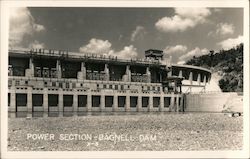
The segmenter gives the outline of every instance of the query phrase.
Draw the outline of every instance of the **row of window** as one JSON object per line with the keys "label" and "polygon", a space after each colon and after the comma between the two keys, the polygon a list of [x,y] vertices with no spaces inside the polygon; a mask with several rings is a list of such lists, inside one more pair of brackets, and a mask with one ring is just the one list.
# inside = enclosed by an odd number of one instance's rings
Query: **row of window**
{"label": "row of window", "polygon": [[[44,86],[47,87],[56,87],[69,89],[76,88],[76,83],[62,82],[52,82],[44,81]],[[97,89],[110,89],[121,90],[130,89],[130,85],[121,85],[105,84],[96,84]],[[161,89],[160,86],[142,86],[142,90],[145,91],[150,91],[148,90],[156,91],[160,92]],[[24,85],[28,85],[29,83],[30,82],[26,80],[24,81],[15,80],[15,86]],[[12,82],[10,79],[9,81],[9,86],[13,85],[12,84]],[[83,87],[83,83],[79,83],[81,84],[77,87]]]}
{"label": "row of window", "polygon": [[[27,94],[16,94],[16,106],[19,107],[23,107],[27,105]],[[44,99],[43,94],[32,94],[32,105],[35,106],[43,106]],[[58,102],[59,96],[56,94],[49,94],[48,97],[48,105],[51,106],[58,106]],[[86,107],[87,105],[87,95],[78,95],[77,99],[78,103],[77,107]],[[71,107],[73,104],[73,95],[63,95],[63,105],[67,107],[67,106]],[[101,100],[101,96],[91,95],[92,101],[92,107],[100,107]],[[114,98],[113,96],[105,96],[105,107],[111,107],[113,106]],[[118,96],[118,107],[124,107],[126,104],[126,96]],[[134,96],[130,96],[130,107],[137,107],[138,101],[138,97]],[[142,97],[141,100],[142,107],[148,107],[149,103],[149,97]],[[160,103],[160,97],[153,97],[153,107],[159,107]],[[171,98],[169,97],[164,97],[164,107],[169,107],[171,103]],[[180,105],[182,98],[179,98],[175,97],[174,102],[175,105],[178,99],[179,101],[179,105]],[[10,92],[8,95],[8,105],[10,105],[10,100],[11,102],[10,96]]]}

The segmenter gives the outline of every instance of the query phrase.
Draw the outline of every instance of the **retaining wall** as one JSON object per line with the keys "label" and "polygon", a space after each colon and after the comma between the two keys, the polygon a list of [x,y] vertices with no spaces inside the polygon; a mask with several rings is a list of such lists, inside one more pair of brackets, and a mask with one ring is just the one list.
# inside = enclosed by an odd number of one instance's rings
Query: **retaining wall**
{"label": "retaining wall", "polygon": [[216,93],[212,94],[186,94],[185,97],[185,104],[184,108],[186,112],[224,112],[226,111],[231,112],[229,111],[236,112],[243,112],[243,96],[236,93]]}

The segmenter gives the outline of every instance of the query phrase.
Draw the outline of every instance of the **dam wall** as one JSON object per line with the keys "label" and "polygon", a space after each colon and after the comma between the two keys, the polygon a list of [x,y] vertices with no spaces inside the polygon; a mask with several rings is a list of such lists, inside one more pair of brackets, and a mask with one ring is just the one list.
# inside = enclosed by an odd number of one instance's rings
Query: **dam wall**
{"label": "dam wall", "polygon": [[184,110],[187,112],[243,112],[243,95],[237,93],[231,92],[229,93],[212,93],[192,94],[186,94],[185,97],[185,101]]}

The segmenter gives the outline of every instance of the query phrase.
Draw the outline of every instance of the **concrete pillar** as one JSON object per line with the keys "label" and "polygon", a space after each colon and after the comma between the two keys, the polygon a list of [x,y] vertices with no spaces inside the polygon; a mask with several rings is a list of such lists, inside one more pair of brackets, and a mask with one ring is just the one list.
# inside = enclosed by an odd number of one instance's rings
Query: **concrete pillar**
{"label": "concrete pillar", "polygon": [[176,112],[179,112],[179,97],[181,96],[177,95],[176,98],[176,110],[175,108]]}
{"label": "concrete pillar", "polygon": [[149,113],[151,110],[152,112],[153,106],[153,96],[151,94],[149,97],[148,108]]}
{"label": "concrete pillar", "polygon": [[184,111],[183,102],[183,94],[181,94],[180,99],[181,97],[180,104],[180,111],[183,112]]}
{"label": "concrete pillar", "polygon": [[198,84],[200,85],[201,83],[201,74],[199,72],[197,79]]}
{"label": "concrete pillar", "polygon": [[204,74],[204,79],[203,80],[205,86],[206,84],[206,82],[207,78]]}
{"label": "concrete pillar", "polygon": [[10,95],[10,111],[12,112],[16,112],[16,93],[15,92],[11,92]]}
{"label": "concrete pillar", "polygon": [[34,77],[34,67],[32,58],[29,58],[29,68],[25,70],[25,76],[28,77]]}
{"label": "concrete pillar", "polygon": [[142,110],[142,96],[139,95],[137,99],[137,110],[138,112]]}
{"label": "concrete pillar", "polygon": [[105,64],[104,73],[105,71],[105,80],[108,81],[109,81],[110,75],[109,76],[109,71],[108,64]]}
{"label": "concrete pillar", "polygon": [[171,94],[170,107],[170,111],[173,111],[175,106],[175,96],[173,92]]}
{"label": "concrete pillar", "polygon": [[125,81],[130,82],[131,82],[131,73],[130,66],[128,65],[126,66],[126,70],[127,80]]}
{"label": "concrete pillar", "polygon": [[76,90],[74,90],[73,99],[73,111],[76,112],[78,111],[78,95]]}
{"label": "concrete pillar", "polygon": [[85,63],[83,62],[81,62],[81,72],[80,70],[77,74],[77,79],[80,80],[85,80],[86,78],[86,70]]}
{"label": "concrete pillar", "polygon": [[105,110],[105,95],[103,91],[101,93],[100,99],[101,97],[100,102],[100,107],[101,111]]}
{"label": "concrete pillar", "polygon": [[44,88],[43,95],[43,104],[44,112],[48,112],[48,89],[46,88]]}
{"label": "concrete pillar", "polygon": [[151,83],[151,73],[149,69],[149,67],[146,68],[147,82],[150,83]]}
{"label": "concrete pillar", "polygon": [[[189,80],[191,86],[193,84],[193,72],[190,72],[189,76]],[[192,92],[192,88],[190,85],[189,89],[190,87],[190,92]]]}
{"label": "concrete pillar", "polygon": [[32,112],[32,88],[30,87],[28,87],[27,98],[27,110],[28,112]]}
{"label": "concrete pillar", "polygon": [[171,77],[172,75],[172,68],[171,68],[168,73],[168,77]]}
{"label": "concrete pillar", "polygon": [[190,72],[189,77],[190,84],[192,84],[193,78],[193,72]]}
{"label": "concrete pillar", "polygon": [[86,78],[86,70],[85,63],[83,61],[81,64],[81,70],[83,74],[83,80],[87,79]]}
{"label": "concrete pillar", "polygon": [[63,92],[61,88],[59,90],[58,98],[58,102],[59,112],[63,112],[64,108],[63,103]]}
{"label": "concrete pillar", "polygon": [[57,70],[57,78],[62,78],[62,73],[60,60],[57,60],[56,68]]}
{"label": "concrete pillar", "polygon": [[33,77],[34,77],[34,68],[33,59],[31,58],[30,57],[29,62],[30,76]]}
{"label": "concrete pillar", "polygon": [[126,104],[125,111],[130,111],[130,96],[128,95],[126,95]]}
{"label": "concrete pillar", "polygon": [[174,84],[174,92],[178,91],[177,90],[177,81],[175,79]]}
{"label": "concrete pillar", "polygon": [[183,74],[181,69],[179,72],[179,77],[183,77]]}
{"label": "concrete pillar", "polygon": [[87,111],[91,111],[92,107],[92,96],[90,90],[87,91],[89,91],[87,95]]}
{"label": "concrete pillar", "polygon": [[118,95],[116,94],[114,94],[113,100],[113,104],[112,108],[113,106],[113,111],[117,111],[118,109]]}
{"label": "concrete pillar", "polygon": [[159,111],[163,111],[164,107],[164,94],[162,92],[160,99],[160,106]]}

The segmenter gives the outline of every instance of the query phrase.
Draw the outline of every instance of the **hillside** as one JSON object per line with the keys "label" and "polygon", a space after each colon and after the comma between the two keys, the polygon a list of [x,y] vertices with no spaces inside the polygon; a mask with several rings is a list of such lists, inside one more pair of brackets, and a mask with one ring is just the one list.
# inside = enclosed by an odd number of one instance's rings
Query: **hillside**
{"label": "hillside", "polygon": [[189,65],[199,66],[210,69],[213,73],[217,73],[222,77],[219,81],[219,85],[222,91],[225,92],[243,92],[243,44],[241,44],[236,47],[229,50],[220,50],[217,54],[212,51],[207,55],[196,57],[195,56],[190,60],[185,63]]}

